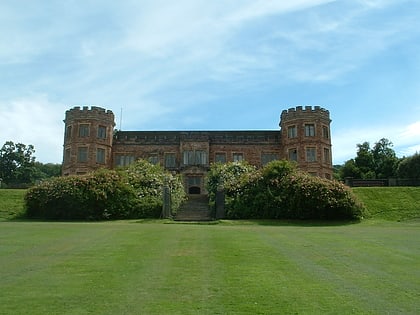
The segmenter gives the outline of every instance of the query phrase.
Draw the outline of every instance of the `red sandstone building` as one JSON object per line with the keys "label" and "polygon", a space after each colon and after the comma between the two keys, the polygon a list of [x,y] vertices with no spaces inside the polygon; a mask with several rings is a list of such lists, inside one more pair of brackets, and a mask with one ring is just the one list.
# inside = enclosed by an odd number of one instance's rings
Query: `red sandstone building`
{"label": "red sandstone building", "polygon": [[113,112],[99,107],[76,107],[66,111],[63,162],[63,175],[82,174],[101,168],[114,168],[128,165],[139,159],[146,159],[155,164],[159,163],[168,170],[182,174],[186,188],[188,193],[205,193],[204,178],[211,164],[217,162],[223,163],[244,160],[253,165],[260,167],[273,160],[282,159],[296,161],[300,168],[314,175],[331,179],[333,172],[331,155],[330,118],[329,111],[318,106],[299,106],[282,111],[280,119],[280,130],[252,131],[114,131],[115,124]]}

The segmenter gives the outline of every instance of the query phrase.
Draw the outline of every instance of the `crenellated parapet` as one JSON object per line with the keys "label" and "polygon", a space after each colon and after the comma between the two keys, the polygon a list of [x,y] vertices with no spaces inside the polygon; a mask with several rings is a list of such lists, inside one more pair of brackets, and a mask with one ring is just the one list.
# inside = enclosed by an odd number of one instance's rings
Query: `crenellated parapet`
{"label": "crenellated parapet", "polygon": [[92,107],[87,106],[79,107],[81,106],[76,106],[71,109],[66,111],[65,117],[67,121],[70,121],[78,119],[89,120],[99,120],[104,122],[111,123],[115,126],[114,119],[114,113],[110,110],[106,110],[103,108],[95,106],[90,106]]}
{"label": "crenellated parapet", "polygon": [[280,119],[280,126],[282,122],[284,122],[299,119],[319,119],[330,122],[330,114],[328,110],[319,106],[296,106],[295,108],[291,108],[282,111]]}

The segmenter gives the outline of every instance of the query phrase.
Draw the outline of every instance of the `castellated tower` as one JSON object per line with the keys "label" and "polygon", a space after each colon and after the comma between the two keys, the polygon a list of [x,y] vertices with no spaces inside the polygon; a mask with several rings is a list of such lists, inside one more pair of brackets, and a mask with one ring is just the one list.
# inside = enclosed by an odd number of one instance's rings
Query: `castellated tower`
{"label": "castellated tower", "polygon": [[91,108],[84,106],[83,108],[75,107],[66,111],[64,123],[65,123],[64,146],[62,171],[62,175],[84,174],[99,168],[111,168],[112,164],[112,152],[113,130],[115,125],[113,112],[99,107],[92,106]]}
{"label": "castellated tower", "polygon": [[330,118],[329,111],[318,106],[313,107],[311,106],[298,106],[295,108],[291,108],[282,112],[280,121],[283,155],[286,159],[297,162],[298,166],[311,174],[331,179],[333,175],[332,156],[331,149]]}

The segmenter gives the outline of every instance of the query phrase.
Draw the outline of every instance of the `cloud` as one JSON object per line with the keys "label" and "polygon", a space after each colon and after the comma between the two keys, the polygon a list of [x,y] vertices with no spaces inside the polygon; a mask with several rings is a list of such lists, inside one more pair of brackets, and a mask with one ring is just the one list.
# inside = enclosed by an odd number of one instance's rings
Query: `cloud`
{"label": "cloud", "polygon": [[0,142],[2,146],[7,141],[12,141],[16,143],[30,144],[34,145],[36,151],[34,155],[37,161],[57,163],[61,163],[62,159],[63,131],[64,127],[63,120],[66,107],[64,105],[50,102],[46,95],[35,95],[31,97],[21,98],[12,100],[0,101],[0,107],[1,111],[0,120]]}

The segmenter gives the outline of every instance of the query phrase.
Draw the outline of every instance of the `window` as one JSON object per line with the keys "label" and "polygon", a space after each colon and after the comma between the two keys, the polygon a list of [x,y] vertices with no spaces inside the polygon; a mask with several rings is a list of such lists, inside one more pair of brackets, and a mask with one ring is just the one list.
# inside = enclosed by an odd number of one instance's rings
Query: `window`
{"label": "window", "polygon": [[207,152],[203,150],[191,151],[193,150],[183,151],[183,164],[186,165],[208,165]]}
{"label": "window", "polygon": [[66,139],[67,139],[71,138],[72,132],[72,126],[70,125],[71,126],[67,126],[65,135]]}
{"label": "window", "polygon": [[243,153],[233,153],[233,161],[236,162],[240,162],[244,160],[244,156]]}
{"label": "window", "polygon": [[316,148],[312,147],[308,147],[307,149],[306,147],[306,161],[309,162],[315,162],[316,160]]}
{"label": "window", "polygon": [[288,138],[296,138],[297,136],[297,127],[295,126],[289,126],[288,129]]}
{"label": "window", "polygon": [[69,161],[70,163],[71,152],[70,148],[67,148],[65,151],[64,162],[68,163]]}
{"label": "window", "polygon": [[329,164],[331,160],[330,155],[330,150],[328,148],[324,148],[323,152],[324,154],[323,159],[324,157],[324,163]]}
{"label": "window", "polygon": [[207,153],[208,152],[199,150],[195,152],[195,160],[196,164],[201,165],[207,165]]}
{"label": "window", "polygon": [[329,128],[327,126],[323,126],[322,128],[323,136],[324,139],[328,139],[330,138],[329,133]]}
{"label": "window", "polygon": [[222,163],[226,163],[226,153],[216,153],[215,156],[215,160],[216,164],[217,162]]}
{"label": "window", "polygon": [[298,159],[297,153],[297,149],[295,148],[293,148],[288,150],[288,159],[291,161],[297,161]]}
{"label": "window", "polygon": [[157,154],[154,154],[150,156],[149,157],[148,161],[152,164],[157,165],[155,164],[159,164],[159,158]]}
{"label": "window", "polygon": [[88,148],[86,147],[79,147],[78,149],[78,153],[77,158],[78,162],[87,162],[88,158]]}
{"label": "window", "polygon": [[98,129],[97,138],[102,139],[106,139],[106,135],[107,129],[105,126],[98,126]]}
{"label": "window", "polygon": [[194,151],[184,151],[183,154],[183,164],[186,165],[191,165],[195,164],[194,155]]}
{"label": "window", "polygon": [[105,164],[105,149],[99,148],[98,147],[96,154],[96,162],[101,164]]}
{"label": "window", "polygon": [[116,167],[117,166],[127,166],[133,163],[135,159],[135,157],[131,155],[116,155],[115,160]]}
{"label": "window", "polygon": [[305,136],[308,137],[314,137],[315,135],[315,125],[313,124],[305,124]]}
{"label": "window", "polygon": [[80,124],[79,127],[79,137],[89,137],[89,124]]}
{"label": "window", "polygon": [[276,160],[278,160],[278,155],[274,153],[262,153],[261,157],[261,161],[262,165],[265,165],[270,162]]}
{"label": "window", "polygon": [[175,153],[166,153],[164,157],[165,161],[165,167],[168,168],[175,168],[176,166],[176,158]]}

